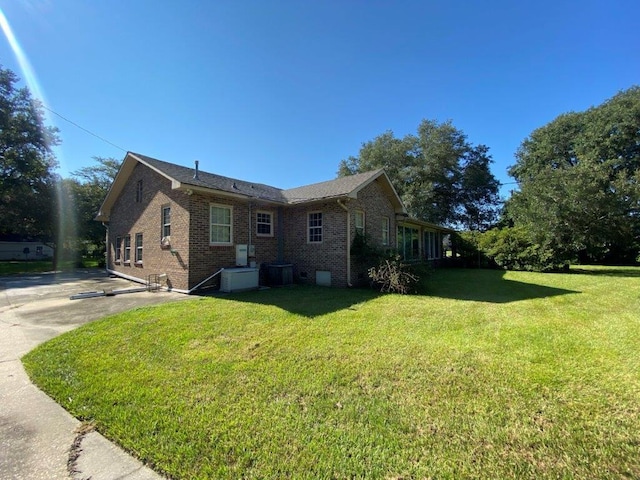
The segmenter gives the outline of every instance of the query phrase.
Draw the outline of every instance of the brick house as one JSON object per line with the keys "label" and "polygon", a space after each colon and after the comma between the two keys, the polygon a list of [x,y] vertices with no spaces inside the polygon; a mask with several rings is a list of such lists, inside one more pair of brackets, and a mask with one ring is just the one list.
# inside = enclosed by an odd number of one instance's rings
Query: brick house
{"label": "brick house", "polygon": [[[199,171],[197,161],[193,169],[128,152],[96,218],[107,226],[107,269],[110,273],[141,282],[147,282],[151,275],[159,275],[170,289],[190,294],[214,273],[239,266],[261,272],[261,282],[269,282],[268,269],[284,266],[295,281],[343,287],[358,283],[365,277],[351,257],[351,246],[357,232],[364,233],[371,242],[382,248],[399,251],[407,260],[436,260],[442,256],[442,235],[451,230],[409,218],[401,201],[383,169],[286,190]],[[220,285],[219,275],[204,283]]]}

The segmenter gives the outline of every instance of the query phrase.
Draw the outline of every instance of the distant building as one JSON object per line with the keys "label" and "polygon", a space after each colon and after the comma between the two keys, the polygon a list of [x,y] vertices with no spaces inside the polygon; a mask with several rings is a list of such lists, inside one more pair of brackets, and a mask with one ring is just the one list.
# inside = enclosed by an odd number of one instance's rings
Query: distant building
{"label": "distant building", "polygon": [[12,235],[7,236],[0,236],[0,260],[6,261],[11,260],[42,260],[52,258],[53,254],[53,248],[38,241],[22,240],[20,236]]}

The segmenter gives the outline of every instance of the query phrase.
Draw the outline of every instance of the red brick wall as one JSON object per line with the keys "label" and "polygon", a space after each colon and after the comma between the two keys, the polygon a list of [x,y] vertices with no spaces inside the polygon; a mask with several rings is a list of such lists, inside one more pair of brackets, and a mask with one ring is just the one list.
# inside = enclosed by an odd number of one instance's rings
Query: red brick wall
{"label": "red brick wall", "polygon": [[[310,205],[288,207],[285,211],[285,261],[294,263],[294,273],[296,280],[315,284],[317,270],[331,271],[332,286],[345,287],[348,281],[347,270],[347,253],[351,246],[347,244],[347,214],[350,218],[350,228],[349,243],[355,236],[355,211],[360,210],[365,213],[365,232],[373,244],[384,249],[396,249],[396,232],[395,209],[377,179],[359,192],[356,199],[351,199],[343,202],[349,210],[349,214],[335,201],[318,202]],[[318,244],[308,242],[308,214],[315,211],[323,212],[323,242]],[[366,283],[366,266],[358,265],[351,259],[351,284]],[[382,246],[382,220],[385,216],[389,218],[389,245]]]}
{"label": "red brick wall", "polygon": [[[315,283],[316,271],[330,271],[332,286],[338,286],[343,287],[347,285],[346,232],[347,213],[335,200],[332,201],[285,208],[284,228],[285,232],[285,261],[289,262],[294,264],[294,275],[297,281]],[[323,212],[323,241],[319,243],[308,243],[308,214],[312,212]]]}
{"label": "red brick wall", "polygon": [[[356,232],[355,223],[355,212],[358,210],[365,212],[365,235],[372,245],[384,250],[396,248],[396,230],[395,211],[393,205],[385,193],[378,180],[376,180],[358,192],[357,199],[351,200],[349,204],[351,219],[351,240],[355,237]],[[366,283],[368,278],[367,273],[368,267],[373,265],[359,265],[355,259],[351,260],[352,269],[351,276],[352,284],[357,284]],[[389,217],[389,245],[382,245],[382,221],[383,217]]]}
{"label": "red brick wall", "polygon": [[[190,285],[194,286],[221,268],[236,267],[236,244],[250,244],[255,245],[255,257],[249,257],[249,261],[255,261],[257,266],[263,263],[271,263],[276,261],[277,255],[277,208],[252,201],[250,206],[248,201],[208,195],[195,194],[191,195],[191,218],[190,229],[192,233],[190,247]],[[211,203],[233,207],[233,231],[232,246],[210,245],[209,228],[209,210]],[[259,237],[256,233],[256,210],[271,212],[273,216],[274,223],[273,228],[275,234],[271,237]],[[211,284],[219,286],[219,276]],[[248,216],[251,207],[251,217]]]}
{"label": "red brick wall", "polygon": [[[188,270],[189,242],[188,237],[189,215],[188,211],[189,197],[183,192],[172,190],[170,181],[143,165],[137,164],[123,190],[112,207],[108,232],[108,268],[124,275],[146,281],[149,274],[167,274],[169,284],[178,289],[187,289]],[[165,204],[171,206],[171,246],[177,253],[173,256],[170,250],[161,248],[162,221],[162,208]],[[122,246],[124,258],[124,238],[127,233],[131,236],[131,260],[129,264],[115,262],[115,240],[119,235],[123,240]],[[135,236],[138,232],[143,234],[143,264],[135,264]],[[142,180],[142,202],[136,202],[136,189],[138,180]]]}
{"label": "red brick wall", "polygon": [[[198,194],[188,195],[184,192],[171,189],[171,182],[147,167],[138,163],[112,209],[109,227],[108,249],[109,269],[144,282],[150,274],[167,274],[167,284],[175,289],[187,291],[221,268],[235,267],[236,261],[236,244],[249,244],[249,236],[255,248],[255,257],[250,257],[258,264],[275,262],[277,257],[277,207],[255,201],[251,202],[251,227],[249,223],[249,202],[241,199],[231,199],[227,197]],[[209,207],[212,203],[233,206],[233,244],[229,246],[209,246]],[[256,210],[272,213],[274,234],[270,237],[256,236]],[[115,242],[117,235],[123,239],[122,249],[124,257],[124,238],[127,233],[131,236],[131,263],[115,262]],[[171,206],[171,249],[161,247],[162,222],[162,206]],[[143,261],[140,265],[135,262],[135,236],[138,232],[143,234]],[[143,195],[141,203],[136,202],[136,190],[139,179],[143,181]],[[218,276],[211,282],[215,285],[220,281]]]}
{"label": "red brick wall", "polygon": [[[221,268],[233,267],[236,263],[236,244],[255,244],[255,257],[249,257],[258,265],[275,262],[278,257],[278,207],[262,202],[196,193],[189,195],[181,191],[172,190],[170,181],[139,163],[112,208],[109,227],[108,250],[108,267],[118,273],[145,281],[149,274],[167,274],[168,285],[175,289],[187,291]],[[355,236],[355,211],[359,209],[365,212],[365,229],[371,241],[378,245],[382,242],[382,216],[390,218],[389,248],[396,248],[396,225],[394,208],[377,180],[358,193],[357,198],[344,202],[349,210],[349,214],[335,200],[297,206],[283,207],[283,261],[294,264],[295,280],[315,283],[317,271],[331,271],[332,286],[346,287],[348,280],[347,269],[347,215],[350,215],[350,242]],[[233,233],[232,246],[218,246],[209,244],[209,208],[212,203],[233,206]],[[308,243],[308,214],[312,212],[323,212],[323,239],[321,243]],[[115,262],[115,240],[118,235],[124,240],[126,234],[131,235],[131,263]],[[162,208],[165,204],[171,206],[171,250],[161,247]],[[273,236],[257,236],[256,211],[271,212],[273,221]],[[135,263],[135,233],[143,233],[143,263]],[[351,263],[351,280],[354,284],[367,272]],[[143,182],[142,202],[136,202],[136,187],[139,180]],[[219,276],[212,282],[219,285]]]}

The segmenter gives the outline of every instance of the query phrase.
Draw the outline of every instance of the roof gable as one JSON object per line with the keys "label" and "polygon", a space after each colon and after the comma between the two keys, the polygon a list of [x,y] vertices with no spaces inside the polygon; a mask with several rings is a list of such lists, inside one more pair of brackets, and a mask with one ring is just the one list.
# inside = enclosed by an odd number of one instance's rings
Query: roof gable
{"label": "roof gable", "polygon": [[351,196],[361,188],[364,183],[368,184],[374,178],[380,175],[381,170],[368,172],[339,178],[333,180],[321,182],[305,186],[284,190],[283,193],[288,203],[298,203],[318,200],[338,197]]}

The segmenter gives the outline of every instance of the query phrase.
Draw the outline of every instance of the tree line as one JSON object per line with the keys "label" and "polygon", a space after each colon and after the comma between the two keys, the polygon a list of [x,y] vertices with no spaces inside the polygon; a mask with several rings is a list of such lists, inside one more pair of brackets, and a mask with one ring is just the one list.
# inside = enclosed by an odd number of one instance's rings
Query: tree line
{"label": "tree line", "polygon": [[606,263],[629,264],[640,262],[640,87],[634,86],[583,112],[566,113],[534,131],[523,141],[515,154],[516,162],[507,171],[518,185],[504,204],[499,197],[499,183],[490,171],[492,160],[487,146],[470,144],[464,133],[449,122],[440,123],[434,120],[422,120],[416,134],[397,138],[389,131],[363,144],[358,155],[342,160],[339,165],[338,176],[384,167],[411,215],[416,218],[453,227],[461,231],[456,240],[463,255],[469,261],[496,265],[503,268],[548,271],[564,269],[571,263]]}
{"label": "tree line", "polygon": [[504,223],[510,236],[525,234],[523,240],[537,249],[539,268],[552,269],[571,263],[631,263],[637,261],[640,249],[640,87],[634,86],[583,112],[566,113],[533,132],[522,143],[516,154],[516,162],[508,172],[518,183],[519,187],[505,204]]}
{"label": "tree line", "polygon": [[[475,145],[450,121],[422,120],[415,133],[398,138],[389,130],[362,145],[358,154],[339,161],[338,176],[350,175],[383,167],[411,216],[428,222],[449,226],[459,231],[454,240],[465,257],[505,268],[539,270],[558,270],[572,263],[634,263],[640,260],[640,87],[634,86],[583,112],[566,113],[534,131],[523,141],[515,154],[515,163],[508,171],[518,185],[506,202],[499,197],[500,184],[491,171],[493,160],[486,145]],[[19,88],[17,75],[0,66],[0,240],[10,235],[44,242],[54,246],[56,252],[89,250],[101,255],[104,251],[104,227],[93,220],[120,166],[118,159],[95,157],[93,164],[71,173],[70,179],[56,175],[57,162],[52,148],[60,142],[58,129],[45,125],[42,105],[25,87]]]}

